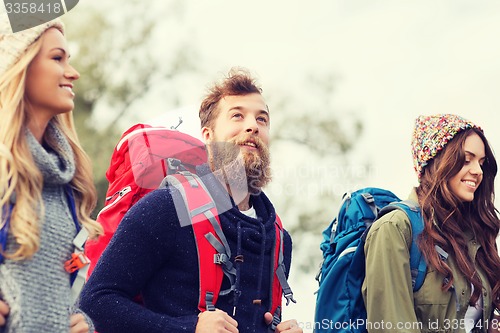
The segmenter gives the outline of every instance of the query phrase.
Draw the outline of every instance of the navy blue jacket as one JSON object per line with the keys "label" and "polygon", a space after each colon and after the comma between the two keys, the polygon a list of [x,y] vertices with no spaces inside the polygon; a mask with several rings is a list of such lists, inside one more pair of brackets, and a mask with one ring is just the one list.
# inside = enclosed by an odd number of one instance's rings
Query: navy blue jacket
{"label": "navy blue jacket", "polygon": [[[199,277],[197,250],[191,225],[181,228],[172,197],[180,194],[176,190],[158,189],[143,198],[128,211],[81,293],[81,307],[93,320],[97,331],[101,333],[145,332],[154,333],[195,332],[198,317]],[[234,291],[225,296],[220,296],[215,306],[231,315],[237,302],[235,318],[240,332],[266,332],[267,326],[264,321],[264,313],[269,311],[270,303],[271,260],[274,256],[275,225],[275,209],[264,193],[251,197],[251,203],[257,213],[258,219],[251,218],[241,213],[227,193],[205,165],[197,169],[218,207],[222,229],[230,245],[233,264],[235,255],[243,254],[244,263],[236,263],[239,276],[240,295],[236,300]],[[284,232],[284,259],[287,277],[290,269],[292,243],[289,234]],[[142,295],[144,306],[132,301],[138,293]],[[226,277],[223,282],[223,289],[229,285]],[[219,206],[222,202],[230,203],[226,208]],[[241,247],[238,251],[238,234],[240,234]],[[262,301],[260,305],[252,301],[257,299]]]}

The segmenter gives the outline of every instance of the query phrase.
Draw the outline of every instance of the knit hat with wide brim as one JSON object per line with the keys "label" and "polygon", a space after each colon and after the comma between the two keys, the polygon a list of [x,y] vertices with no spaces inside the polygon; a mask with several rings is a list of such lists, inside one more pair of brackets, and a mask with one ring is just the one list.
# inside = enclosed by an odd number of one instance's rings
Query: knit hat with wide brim
{"label": "knit hat with wide brim", "polygon": [[56,19],[25,30],[13,33],[10,24],[7,14],[3,13],[0,16],[0,78],[18,61],[31,44],[37,40],[46,30],[52,27],[56,27],[58,29],[64,34],[64,26],[61,20]]}
{"label": "knit hat with wide brim", "polygon": [[415,170],[420,180],[424,168],[446,145],[460,131],[472,128],[476,128],[482,131],[480,127],[469,121],[457,115],[451,114],[436,114],[438,115],[420,116],[416,119],[415,124],[412,141],[412,151]]}

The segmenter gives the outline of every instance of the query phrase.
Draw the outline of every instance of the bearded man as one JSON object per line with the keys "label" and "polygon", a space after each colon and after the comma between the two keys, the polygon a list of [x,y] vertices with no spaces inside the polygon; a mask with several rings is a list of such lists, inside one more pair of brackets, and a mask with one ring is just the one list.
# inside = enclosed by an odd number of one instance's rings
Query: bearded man
{"label": "bearded man", "polygon": [[[288,320],[280,323],[281,315],[269,312],[273,296],[270,292],[273,286],[276,233],[276,213],[272,204],[261,189],[271,181],[269,147],[270,113],[258,85],[248,72],[240,69],[233,69],[225,79],[212,85],[200,107],[201,133],[207,147],[208,164],[199,166],[196,172],[216,204],[221,228],[230,249],[229,264],[233,278],[224,278],[221,290],[227,290],[219,295],[213,311],[199,311],[200,289],[197,246],[193,233],[193,225],[185,214],[186,208],[178,209],[178,202],[185,204],[176,188],[161,188],[148,194],[128,211],[82,292],[81,307],[93,320],[97,330],[104,333],[138,332],[208,332],[269,332],[271,328],[284,333],[301,333],[301,329],[295,320]],[[284,275],[288,276],[290,270],[292,243],[290,235],[284,230],[282,235]],[[145,305],[138,305],[133,299],[139,293]]]}

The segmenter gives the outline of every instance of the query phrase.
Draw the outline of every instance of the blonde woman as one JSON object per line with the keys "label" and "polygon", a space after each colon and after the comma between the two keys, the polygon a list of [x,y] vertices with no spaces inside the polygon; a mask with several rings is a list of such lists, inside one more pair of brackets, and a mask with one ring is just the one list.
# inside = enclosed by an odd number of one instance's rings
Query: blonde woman
{"label": "blonde woman", "polygon": [[[89,159],[80,146],[73,123],[72,112],[74,105],[73,82],[79,78],[79,74],[69,63],[70,55],[62,23],[56,20],[13,34],[5,17],[0,17],[0,198],[1,216],[0,227],[8,232],[6,246],[1,253],[4,259],[0,267],[0,326],[0,332],[93,332],[93,325],[90,319],[72,304],[70,283],[71,275],[65,268],[65,264],[72,256],[74,250],[73,241],[80,226],[86,229],[92,238],[102,233],[101,227],[89,217],[95,205],[96,197]],[[73,212],[68,201],[68,192],[72,193],[75,203]],[[77,221],[72,216],[72,212],[76,213]]]}

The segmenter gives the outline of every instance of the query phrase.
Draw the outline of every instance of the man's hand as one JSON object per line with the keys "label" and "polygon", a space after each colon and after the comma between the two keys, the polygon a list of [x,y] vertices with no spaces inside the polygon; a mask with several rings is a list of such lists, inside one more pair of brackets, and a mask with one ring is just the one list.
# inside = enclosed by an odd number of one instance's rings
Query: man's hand
{"label": "man's hand", "polygon": [[0,300],[0,326],[4,326],[6,323],[6,318],[8,315],[10,311],[10,309],[8,305],[4,301]]}
{"label": "man's hand", "polygon": [[89,333],[89,327],[87,322],[86,321],[84,316],[80,313],[75,313],[77,314],[72,314],[70,317],[70,333]]}
{"label": "man's hand", "polygon": [[[277,325],[275,332],[276,333],[301,333],[303,332],[302,328],[300,328],[296,320],[292,319],[293,320],[288,320]],[[269,312],[265,312],[264,319],[267,325],[271,324],[273,319],[273,315]]]}
{"label": "man's hand", "polygon": [[228,332],[237,333],[239,332],[237,328],[238,324],[236,320],[235,320],[222,310],[217,309],[214,311],[205,311],[199,314],[195,333],[209,333]]}

